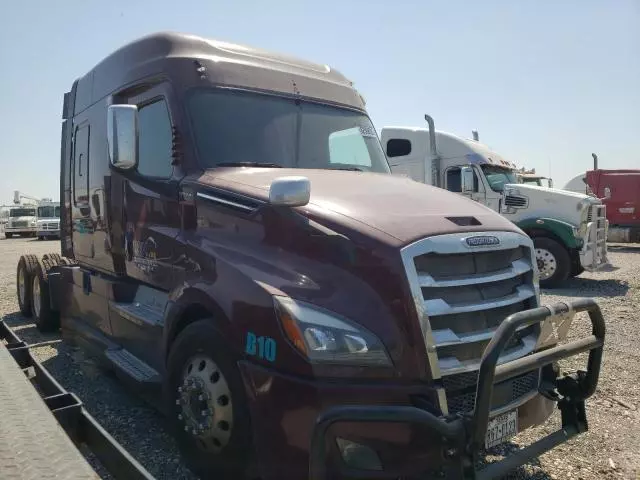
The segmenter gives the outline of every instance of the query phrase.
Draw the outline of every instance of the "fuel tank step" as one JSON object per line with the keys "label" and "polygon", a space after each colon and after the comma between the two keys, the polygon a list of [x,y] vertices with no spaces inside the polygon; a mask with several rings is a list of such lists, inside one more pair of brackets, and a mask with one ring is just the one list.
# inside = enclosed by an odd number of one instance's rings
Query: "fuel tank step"
{"label": "fuel tank step", "polygon": [[118,349],[110,349],[106,351],[106,357],[118,368],[133,379],[140,383],[149,384],[160,384],[161,380],[160,374],[153,368],[125,349],[120,348]]}

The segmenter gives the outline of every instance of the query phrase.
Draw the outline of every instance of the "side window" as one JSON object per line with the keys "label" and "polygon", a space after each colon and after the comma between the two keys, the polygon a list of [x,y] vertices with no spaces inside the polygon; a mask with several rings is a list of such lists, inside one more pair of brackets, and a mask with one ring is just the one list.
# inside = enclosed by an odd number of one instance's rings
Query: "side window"
{"label": "side window", "polygon": [[74,203],[77,205],[84,205],[88,204],[89,162],[89,152],[90,130],[89,125],[85,125],[77,128],[74,139],[73,178]]}
{"label": "side window", "polygon": [[409,155],[412,150],[412,146],[410,140],[397,138],[395,139],[388,139],[386,146],[386,151],[387,157],[391,158],[396,157]]}
{"label": "side window", "polygon": [[[461,192],[461,169],[458,167],[451,167],[446,172],[446,186],[447,190],[454,192]],[[473,187],[475,192],[479,192],[479,180],[475,170],[474,171],[474,183]]]}
{"label": "side window", "polygon": [[138,172],[142,175],[151,177],[168,178],[172,173],[172,134],[170,118],[165,100],[159,100],[141,107],[139,111],[139,157]]}
{"label": "side window", "polygon": [[461,172],[460,168],[456,167],[451,167],[446,172],[446,186],[447,190],[454,192],[461,192]]}

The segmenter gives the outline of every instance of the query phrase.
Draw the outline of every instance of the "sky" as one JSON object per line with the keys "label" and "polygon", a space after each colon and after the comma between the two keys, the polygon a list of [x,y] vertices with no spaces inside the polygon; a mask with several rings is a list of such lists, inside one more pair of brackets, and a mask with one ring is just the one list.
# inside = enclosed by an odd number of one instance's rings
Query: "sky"
{"label": "sky", "polygon": [[367,101],[367,109],[378,132],[385,125],[423,126],[425,112],[434,117],[436,128],[470,138],[473,128],[479,131],[480,140],[516,164],[553,176],[556,187],[592,167],[592,151],[598,154],[601,168],[640,168],[640,0],[526,0],[440,1],[422,0],[370,1],[350,0],[297,1],[133,0],[23,0],[3,2],[0,24],[0,204],[11,203],[14,189],[34,197],[59,198],[60,127],[63,95],[76,79],[121,45],[149,33],[166,30],[182,32],[268,49],[331,65],[351,79]]}

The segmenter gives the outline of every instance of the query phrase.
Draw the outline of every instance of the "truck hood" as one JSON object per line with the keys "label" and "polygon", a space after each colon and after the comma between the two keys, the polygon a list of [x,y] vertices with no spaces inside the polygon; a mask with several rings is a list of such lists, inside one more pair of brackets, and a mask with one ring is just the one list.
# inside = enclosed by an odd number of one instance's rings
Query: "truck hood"
{"label": "truck hood", "polygon": [[440,234],[470,231],[513,231],[523,233],[510,222],[488,208],[463,196],[417,182],[407,178],[386,174],[334,170],[263,168],[219,168],[205,172],[197,182],[262,200],[268,200],[269,187],[274,179],[284,176],[306,176],[311,182],[311,196],[309,204],[296,209],[301,213],[319,220],[326,220],[394,244],[406,244],[417,239]]}
{"label": "truck hood", "polygon": [[565,190],[543,187],[534,185],[516,184],[506,184],[504,188],[505,197],[511,195],[524,197],[528,200],[526,208],[520,209],[518,216],[522,219],[526,217],[549,217],[569,223],[575,226],[579,225],[583,216],[584,211],[588,206],[601,203],[599,199],[592,197],[588,195]]}

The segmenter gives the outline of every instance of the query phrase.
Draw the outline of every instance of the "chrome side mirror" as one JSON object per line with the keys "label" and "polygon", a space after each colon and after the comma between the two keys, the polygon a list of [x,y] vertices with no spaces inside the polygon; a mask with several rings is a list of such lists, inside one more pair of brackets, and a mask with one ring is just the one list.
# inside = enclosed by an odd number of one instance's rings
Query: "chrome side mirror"
{"label": "chrome side mirror", "polygon": [[108,150],[111,165],[119,169],[126,170],[132,169],[136,167],[138,162],[138,108],[134,105],[110,105],[108,109],[107,130]]}
{"label": "chrome side mirror", "polygon": [[300,176],[288,176],[277,178],[271,183],[269,191],[269,201],[271,205],[278,206],[287,206],[291,207],[302,206],[308,204],[310,197],[310,182],[308,178]]}
{"label": "chrome side mirror", "polygon": [[461,168],[461,187],[462,193],[474,193],[474,172],[472,167],[467,166]]}

